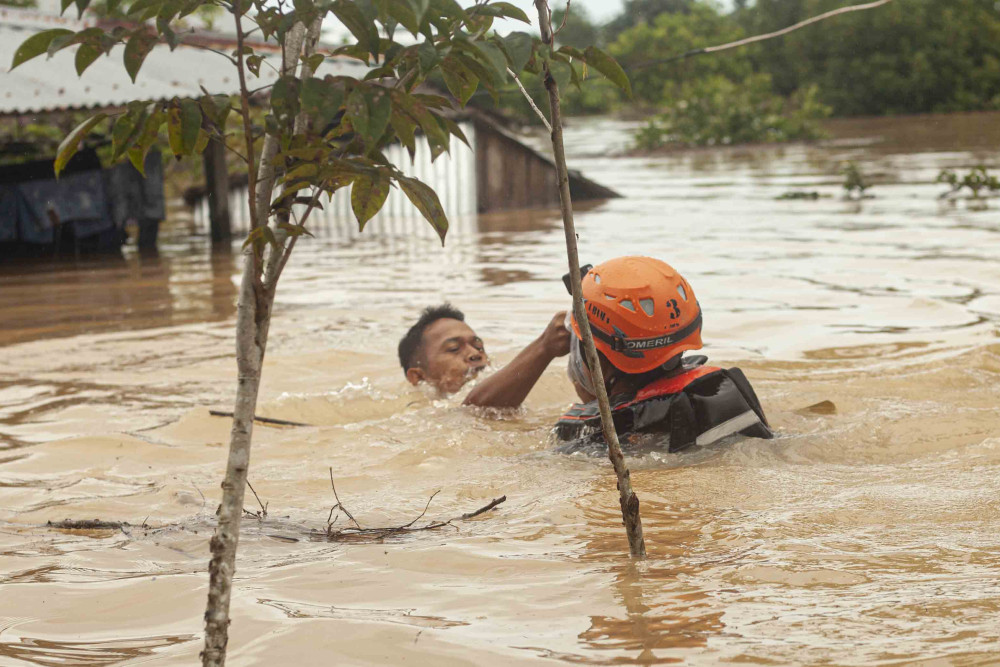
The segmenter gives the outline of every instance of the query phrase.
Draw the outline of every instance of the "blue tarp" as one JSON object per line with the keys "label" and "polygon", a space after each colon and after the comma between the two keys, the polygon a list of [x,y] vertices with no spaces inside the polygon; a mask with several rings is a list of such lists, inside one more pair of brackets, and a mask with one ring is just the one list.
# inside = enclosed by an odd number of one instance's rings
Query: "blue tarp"
{"label": "blue tarp", "polygon": [[127,162],[102,170],[88,170],[64,175],[58,179],[39,179],[16,183],[0,184],[0,242],[35,244],[52,244],[56,242],[54,231],[57,225],[65,228],[70,225],[74,239],[83,239],[116,229],[122,230],[127,221],[161,221],[165,216],[161,156],[153,151],[146,157],[146,179]]}

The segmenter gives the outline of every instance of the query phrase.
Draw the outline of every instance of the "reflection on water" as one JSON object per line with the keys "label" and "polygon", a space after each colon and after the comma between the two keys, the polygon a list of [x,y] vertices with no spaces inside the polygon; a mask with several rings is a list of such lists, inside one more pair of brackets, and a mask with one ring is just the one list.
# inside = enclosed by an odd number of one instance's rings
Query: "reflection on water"
{"label": "reflection on water", "polygon": [[195,635],[179,636],[148,637],[124,640],[77,642],[54,641],[22,637],[19,642],[0,641],[0,656],[20,664],[33,664],[48,667],[61,667],[66,665],[91,666],[106,666],[120,664],[132,660],[150,656],[158,649],[164,648],[194,640]]}
{"label": "reflection on water", "polygon": [[[649,451],[631,461],[650,557],[639,565],[628,560],[613,481],[604,460],[553,454],[549,427],[572,397],[559,362],[545,373],[522,411],[512,416],[484,416],[410,388],[395,362],[396,341],[422,307],[448,298],[459,306],[501,364],[538,335],[554,311],[565,308],[563,234],[555,210],[455,216],[446,247],[418,220],[388,218],[359,235],[325,222],[299,246],[279,290],[259,413],[314,426],[256,429],[250,477],[270,516],[244,522],[229,661],[237,664],[423,664],[536,664],[541,660],[586,664],[994,664],[998,659],[1000,472],[1000,284],[998,202],[981,212],[940,206],[936,171],[983,161],[996,168],[995,116],[837,122],[827,144],[682,152],[658,157],[608,157],[623,144],[622,124],[595,120],[568,133],[573,165],[627,196],[577,211],[582,258],[590,262],[637,251],[667,258],[693,282],[705,313],[706,352],[719,364],[738,364],[751,378],[779,437],[772,441],[739,441],[672,455]],[[0,509],[0,618],[0,662],[15,664],[192,664],[198,660],[208,547],[231,424],[208,408],[230,409],[233,389],[232,325],[239,252],[211,255],[207,242],[167,229],[160,258],[126,257],[118,262],[0,267]],[[365,526],[403,525],[418,515],[437,490],[425,519],[450,519],[505,494],[509,501],[477,519],[379,544],[309,542],[329,516],[331,467],[341,499]],[[846,158],[879,175],[871,201],[840,200],[839,164]],[[142,531],[55,531],[44,524],[67,518],[121,520]],[[816,201],[778,201],[791,189],[817,190]]]}
{"label": "reflection on water", "polygon": [[154,256],[130,254],[123,258],[110,256],[78,261],[62,260],[51,263],[14,263],[0,266],[0,309],[6,316],[0,320],[0,346],[35,339],[97,332],[159,327],[226,319],[234,316],[236,288],[232,278],[238,262],[234,254],[225,250],[212,252],[205,242],[191,242],[180,245],[168,245],[162,254]]}

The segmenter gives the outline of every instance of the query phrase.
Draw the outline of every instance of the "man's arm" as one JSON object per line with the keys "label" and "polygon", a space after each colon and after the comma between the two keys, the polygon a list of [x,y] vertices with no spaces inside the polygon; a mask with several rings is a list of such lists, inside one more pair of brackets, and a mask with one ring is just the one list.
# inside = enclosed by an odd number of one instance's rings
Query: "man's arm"
{"label": "man's arm", "polygon": [[548,365],[554,358],[568,354],[571,333],[564,326],[566,312],[560,312],[555,315],[541,335],[526,347],[506,366],[480,381],[465,398],[464,404],[483,407],[508,408],[519,407]]}

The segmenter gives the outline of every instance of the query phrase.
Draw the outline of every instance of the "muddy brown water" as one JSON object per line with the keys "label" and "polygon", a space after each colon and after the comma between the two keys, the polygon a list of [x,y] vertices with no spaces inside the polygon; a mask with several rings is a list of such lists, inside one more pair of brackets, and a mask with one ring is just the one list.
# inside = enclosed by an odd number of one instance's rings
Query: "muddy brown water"
{"label": "muddy brown water", "polygon": [[[893,665],[990,665],[1000,663],[1000,330],[1000,200],[984,211],[938,202],[937,171],[981,163],[1000,169],[997,114],[834,123],[835,138],[821,145],[688,151],[660,157],[614,157],[625,126],[609,121],[579,122],[569,134],[572,165],[627,196],[579,211],[581,257],[592,262],[631,252],[666,258],[689,278],[705,311],[705,352],[716,362],[744,368],[780,436],[771,442],[746,440],[674,455],[648,453],[631,460],[651,557],[638,565],[628,560],[611,470],[604,459],[553,454],[547,430],[571,398],[562,363],[553,363],[519,415],[483,416],[409,388],[396,364],[394,344],[420,307],[446,299],[463,308],[499,364],[539,333],[553,311],[565,308],[563,236],[555,212],[511,213],[458,220],[444,249],[422,228],[384,225],[360,235],[327,229],[300,246],[280,289],[262,391],[261,414],[314,424],[306,428],[257,427],[250,477],[269,514],[244,523],[229,652],[232,665],[784,664]],[[167,233],[160,259],[0,267],[0,665],[192,665],[201,647],[208,548],[227,444],[228,420],[209,416],[209,408],[229,408],[233,392],[232,334],[237,256],[215,254],[180,229]],[[344,503],[365,526],[402,525],[417,516],[438,489],[425,518],[450,519],[505,493],[507,502],[477,519],[376,544],[333,544],[309,538],[325,526],[332,501],[329,467]],[[849,158],[875,177],[874,200],[843,202],[837,165]],[[123,530],[52,530],[45,523],[70,518],[128,521]],[[818,191],[816,201],[777,201],[788,190]]]}

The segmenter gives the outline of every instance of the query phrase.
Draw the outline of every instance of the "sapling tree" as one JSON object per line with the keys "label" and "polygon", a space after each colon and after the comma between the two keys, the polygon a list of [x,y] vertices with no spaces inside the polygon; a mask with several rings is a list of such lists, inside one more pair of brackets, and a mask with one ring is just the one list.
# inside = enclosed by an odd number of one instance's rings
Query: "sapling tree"
{"label": "sapling tree", "polygon": [[[58,175],[90,132],[110,132],[112,160],[128,159],[141,171],[146,154],[164,131],[170,151],[179,159],[199,154],[210,141],[223,141],[247,163],[250,230],[242,248],[245,256],[236,317],[237,384],[229,453],[217,528],[212,541],[203,665],[224,665],[228,637],[229,609],[256,403],[277,284],[299,238],[309,234],[309,215],[338,190],[350,187],[352,208],[361,229],[383,207],[391,187],[399,187],[444,240],[449,224],[434,190],[387,160],[382,149],[398,141],[414,155],[418,133],[426,138],[434,159],[448,150],[452,136],[469,143],[451,113],[456,102],[463,106],[481,85],[493,96],[509,75],[526,71],[580,84],[589,66],[621,84],[624,75],[609,57],[597,49],[553,48],[553,41],[517,31],[502,37],[491,30],[495,18],[530,22],[522,11],[508,2],[484,0],[464,10],[455,0],[125,0],[106,0],[104,11],[125,17],[128,22],[79,30],[53,29],[30,36],[15,52],[12,68],[38,56],[73,47],[78,75],[101,57],[118,57],[134,82],[152,48],[178,48],[188,36],[183,19],[208,7],[219,7],[235,31],[235,49],[213,50],[219,66],[233,68],[239,82],[239,94],[205,90],[201,97],[132,101],[116,112],[99,112],[81,123],[60,143],[53,167]],[[354,58],[368,66],[361,77],[315,74],[327,58]],[[325,20],[337,21],[352,35],[345,45],[330,49],[318,41]],[[435,93],[421,84],[438,71],[454,99]],[[257,78],[264,67],[275,67],[279,78],[265,87]],[[62,0],[63,12],[73,5],[80,14],[88,10],[90,0]],[[251,113],[251,105],[266,95],[265,114]],[[559,177],[568,195],[564,160]],[[267,56],[277,45],[281,55],[277,62]]]}
{"label": "sapling tree", "polygon": [[539,19],[540,42],[536,48],[542,55],[538,63],[548,96],[551,117],[548,122],[533,101],[531,105],[549,130],[556,165],[560,202],[567,248],[574,316],[579,325],[584,350],[597,395],[603,433],[608,449],[609,458],[616,474],[621,510],[631,555],[636,558],[644,558],[646,554],[638,498],[632,489],[630,475],[617,437],[599,358],[593,339],[583,302],[580,269],[567,165],[564,151],[558,73],[560,66],[569,68],[571,82],[579,87],[581,75],[577,71],[578,63],[582,64],[584,76],[588,64],[599,70],[631,97],[631,87],[625,73],[614,60],[592,45],[583,50],[568,46],[556,47],[557,30],[553,30],[551,11],[546,0],[534,0]]}

